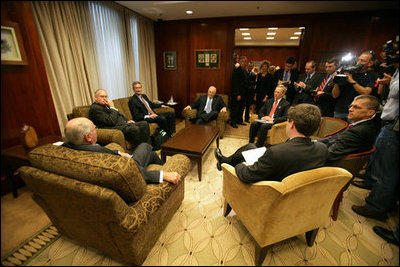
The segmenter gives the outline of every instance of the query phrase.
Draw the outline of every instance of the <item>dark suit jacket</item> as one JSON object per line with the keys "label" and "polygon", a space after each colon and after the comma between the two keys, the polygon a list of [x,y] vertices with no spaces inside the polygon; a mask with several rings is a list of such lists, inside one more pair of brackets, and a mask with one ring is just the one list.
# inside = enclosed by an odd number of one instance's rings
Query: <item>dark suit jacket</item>
{"label": "dark suit jacket", "polygon": [[[300,103],[307,103],[314,104],[313,96],[312,93],[321,83],[325,75],[324,75],[320,73],[314,73],[312,77],[307,81],[306,86],[305,88],[296,88],[296,93],[294,98],[293,105]],[[306,73],[303,73],[299,75],[297,82],[301,82],[299,81],[305,82],[307,75]]]}
{"label": "dark suit jacket", "polygon": [[234,68],[232,75],[232,89],[231,93],[232,97],[236,99],[236,98],[239,94],[242,98],[245,96],[247,90],[248,84],[247,75],[247,71],[242,68],[243,67],[237,67],[239,68]]}
{"label": "dark suit jacket", "polygon": [[371,119],[357,124],[334,135],[323,138],[317,141],[324,143],[328,148],[329,155],[328,158],[328,162],[336,161],[350,154],[357,153],[365,152],[371,149],[375,142],[376,137],[380,128],[377,119]]}
{"label": "dark suit jacket", "polygon": [[[143,121],[145,115],[148,115],[148,111],[147,111],[146,107],[136,94],[134,94],[130,99],[128,103],[130,111],[132,115],[134,121]],[[161,104],[156,104],[150,101],[146,94],[142,94],[143,99],[145,99],[148,103],[153,112],[155,108],[157,108],[161,107]]]}
{"label": "dark suit jacket", "polygon": [[[189,105],[192,107],[190,108],[196,109],[198,110],[197,115],[199,115],[204,109],[207,101],[208,95],[201,95],[193,104]],[[219,112],[223,107],[226,107],[226,105],[223,100],[219,95],[215,95],[212,102],[211,109],[213,111]]]}
{"label": "dark suit jacket", "polygon": [[[294,97],[295,93],[294,81],[295,83],[298,79],[299,74],[297,70],[293,69],[291,71],[290,81],[292,82],[287,86],[287,91],[286,96],[287,94],[287,100],[291,103]],[[277,70],[274,74],[274,75],[275,88],[279,80],[283,80],[284,70],[284,68]]]}
{"label": "dark suit jacket", "polygon": [[[275,110],[274,115],[274,124],[282,122],[287,120],[287,112],[290,106],[289,102],[283,98],[282,98],[279,103]],[[268,116],[273,106],[274,101],[274,97],[266,101],[265,105],[262,106],[258,114],[260,120],[263,116]]]}
{"label": "dark suit jacket", "polygon": [[328,151],[327,147],[320,143],[316,142],[312,142],[310,138],[301,137],[297,137],[291,139],[284,143],[267,148],[267,150],[252,166],[247,166],[242,163],[235,166],[236,173],[240,180],[245,183],[252,183],[265,180],[268,181],[280,181],[289,175],[299,172],[324,166],[325,163],[328,156]]}
{"label": "dark suit jacket", "polygon": [[[64,143],[63,146],[72,149],[81,151],[85,151],[103,153],[115,155],[119,155],[118,150],[111,150],[98,144],[85,144],[77,145],[69,143]],[[146,170],[147,166],[140,166],[136,160],[135,159],[135,153],[143,153],[143,152],[136,149],[133,155],[132,154],[132,159],[136,162],[138,167],[147,183],[159,183],[160,171],[148,171]],[[136,155],[139,156],[140,158],[140,155]]]}
{"label": "dark suit jacket", "polygon": [[91,106],[89,112],[89,119],[99,128],[103,128],[116,129],[123,130],[127,125],[127,118],[125,118],[122,114],[115,110],[99,104],[95,102]]}
{"label": "dark suit jacket", "polygon": [[[324,94],[320,95],[317,100],[316,104],[317,104],[321,111],[321,115],[325,117],[333,117],[334,115],[334,110],[336,102],[336,98],[335,100],[332,95],[333,86],[334,88],[333,78],[331,78],[327,84],[325,86],[323,90]],[[327,75],[328,74],[323,74],[322,77],[321,81],[317,86],[315,89],[318,88],[323,81]]]}

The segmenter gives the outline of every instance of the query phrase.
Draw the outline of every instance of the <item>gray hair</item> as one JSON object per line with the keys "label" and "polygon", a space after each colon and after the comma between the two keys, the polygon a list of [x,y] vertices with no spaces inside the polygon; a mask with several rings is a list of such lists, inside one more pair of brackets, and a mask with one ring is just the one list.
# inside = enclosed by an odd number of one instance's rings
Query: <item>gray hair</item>
{"label": "gray hair", "polygon": [[97,97],[97,94],[101,91],[108,92],[104,89],[97,89],[94,94],[95,97]]}
{"label": "gray hair", "polygon": [[79,117],[70,120],[67,123],[64,131],[65,135],[66,142],[77,145],[83,144],[84,140],[84,136],[85,134],[89,134],[92,130],[92,122],[88,119],[84,117]]}
{"label": "gray hair", "polygon": [[282,89],[285,94],[287,91],[287,87],[281,84],[280,84],[278,85],[277,85],[275,89],[278,88]]}

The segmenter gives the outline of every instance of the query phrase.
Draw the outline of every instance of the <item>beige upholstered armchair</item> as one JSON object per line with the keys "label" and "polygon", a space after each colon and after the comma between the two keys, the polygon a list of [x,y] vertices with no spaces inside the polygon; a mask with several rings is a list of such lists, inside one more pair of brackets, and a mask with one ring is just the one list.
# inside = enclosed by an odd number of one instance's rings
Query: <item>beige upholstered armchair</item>
{"label": "beige upholstered armchair", "polygon": [[[213,126],[220,128],[219,129],[219,136],[222,140],[225,131],[226,125],[230,117],[229,104],[229,99],[228,95],[224,94],[217,94],[222,98],[225,103],[227,108],[227,112],[220,112],[216,120],[213,120],[207,124]],[[188,127],[190,124],[190,119],[196,117],[197,111],[198,113],[197,109],[192,109],[190,110],[183,110],[182,112],[182,116],[185,120],[185,127]],[[202,95],[206,95],[206,93],[197,93],[194,102]]]}
{"label": "beige upholstered armchair", "polygon": [[266,255],[268,246],[286,239],[305,233],[308,246],[312,246],[319,228],[324,226],[328,223],[333,202],[341,189],[351,178],[351,174],[342,168],[328,167],[323,167],[294,174],[287,177],[280,182],[272,181],[263,181],[252,184],[247,184],[240,181],[237,176],[234,167],[227,164],[222,164],[223,172],[223,195],[225,199],[224,210],[224,216],[228,215],[229,211],[233,209],[243,224],[256,241],[255,258],[255,265],[261,265]]}
{"label": "beige upholstered armchair", "polygon": [[[126,140],[121,130],[114,129],[97,129],[98,140],[98,144],[105,145],[113,142],[119,144],[126,152],[133,153],[134,148],[130,142]],[[126,97],[113,100],[114,105],[122,115],[124,115],[128,120],[132,120],[132,116],[128,104],[130,97]],[[71,114],[67,115],[68,120],[78,117],[84,117],[89,118],[90,105],[74,107]],[[167,112],[169,111],[171,112],[175,110],[170,107],[160,107],[153,110],[157,113]],[[154,134],[158,126],[156,123],[150,123],[150,135]]]}
{"label": "beige upholstered armchair", "polygon": [[[184,155],[178,154],[170,157],[164,165],[150,165],[147,169],[161,169],[165,171],[177,171],[183,179],[176,185],[166,182],[159,184],[146,184],[134,160],[121,156],[108,154],[74,150],[60,146],[50,144],[36,148],[28,154],[32,167],[25,166],[18,169],[22,177],[33,194],[32,198],[39,204],[63,236],[96,249],[117,260],[130,265],[141,265],[165,228],[170,220],[181,204],[184,197],[184,178],[190,170],[190,159]],[[107,148],[123,150],[118,144],[109,144]]]}

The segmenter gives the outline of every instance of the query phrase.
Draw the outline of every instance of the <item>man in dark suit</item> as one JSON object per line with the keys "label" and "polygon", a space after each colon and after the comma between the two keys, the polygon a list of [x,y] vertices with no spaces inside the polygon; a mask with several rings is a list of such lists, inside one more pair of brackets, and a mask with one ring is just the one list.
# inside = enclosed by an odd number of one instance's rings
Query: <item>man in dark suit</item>
{"label": "man in dark suit", "polygon": [[132,85],[134,91],[134,95],[130,99],[128,103],[130,111],[134,120],[137,121],[146,121],[149,123],[157,123],[160,128],[166,131],[166,132],[170,137],[175,131],[175,112],[165,112],[158,114],[154,113],[154,108],[158,108],[162,106],[161,104],[156,104],[149,100],[146,94],[142,94],[142,86],[139,81],[135,81]]}
{"label": "man in dark suit", "polygon": [[349,107],[348,120],[352,122],[348,128],[336,134],[317,140],[319,142],[326,144],[329,153],[328,162],[336,161],[350,154],[365,152],[371,149],[374,144],[377,135],[380,128],[379,118],[375,114],[379,107],[379,101],[375,96],[367,95],[360,95],[355,97],[353,101]]}
{"label": "man in dark suit", "polygon": [[287,111],[290,106],[289,102],[284,99],[283,97],[286,91],[286,87],[282,85],[278,85],[275,90],[273,99],[268,99],[266,103],[262,106],[258,114],[259,118],[264,122],[257,121],[253,121],[250,126],[249,135],[249,143],[254,143],[256,137],[258,132],[258,137],[256,145],[257,147],[261,147],[265,145],[266,137],[267,139],[268,130],[271,129],[274,124],[286,121],[287,119]]}
{"label": "man in dark suit", "polygon": [[275,85],[277,85],[281,84],[286,86],[287,88],[286,98],[289,103],[292,103],[295,93],[294,83],[298,80],[298,71],[292,67],[294,66],[296,61],[294,57],[288,57],[285,62],[284,68],[277,70],[274,74],[274,79]]}
{"label": "man in dark suit", "polygon": [[237,124],[244,125],[243,118],[243,107],[245,103],[245,99],[246,91],[248,87],[247,73],[246,68],[247,63],[247,59],[245,56],[241,56],[239,60],[240,67],[234,68],[232,75],[232,80],[231,103],[231,121],[230,125],[234,128],[238,128]]}
{"label": "man in dark suit", "polygon": [[191,119],[191,122],[198,125],[207,123],[209,121],[217,119],[219,112],[226,112],[226,106],[223,100],[220,96],[216,95],[216,87],[210,86],[208,90],[207,95],[203,95],[198,98],[194,103],[185,107],[184,110],[197,109],[198,111],[195,117]]}
{"label": "man in dark suit", "polygon": [[312,93],[314,102],[320,109],[322,117],[334,117],[334,110],[336,102],[336,98],[333,98],[332,92],[334,85],[333,81],[336,74],[337,74],[336,70],[337,70],[339,64],[339,60],[336,58],[330,58],[325,63],[325,69],[326,73],[323,77],[319,85],[315,89]]}
{"label": "man in dark suit", "polygon": [[177,172],[147,171],[146,169],[148,165],[153,164],[163,165],[164,164],[153,149],[151,145],[147,143],[142,143],[136,147],[132,155],[116,150],[111,150],[96,144],[97,138],[96,126],[89,119],[82,117],[75,118],[67,122],[65,129],[65,134],[66,142],[62,145],[66,147],[77,150],[104,153],[123,156],[131,158],[136,162],[138,167],[147,183],[161,183],[165,180],[174,184],[178,183],[181,177]]}
{"label": "man in dark suit", "polygon": [[294,85],[296,92],[292,104],[293,105],[304,103],[314,104],[313,97],[311,94],[317,87],[321,83],[322,79],[322,74],[316,72],[316,61],[311,60],[305,63],[305,73],[300,74],[298,80]]}
{"label": "man in dark suit", "polygon": [[240,148],[231,157],[224,157],[218,147],[215,151],[215,155],[217,159],[217,168],[221,171],[221,164],[226,163],[235,166],[235,170],[238,177],[243,183],[252,183],[265,180],[270,181],[280,181],[289,175],[299,172],[324,166],[328,154],[326,146],[317,142],[312,142],[309,137],[319,126],[321,119],[320,111],[315,105],[307,104],[301,104],[289,108],[288,113],[288,122],[286,126],[286,131],[289,138],[287,142],[270,147],[265,152],[253,165],[248,165],[244,164],[244,158],[241,152],[257,147],[251,143]]}
{"label": "man in dark suit", "polygon": [[106,90],[102,89],[98,89],[95,93],[95,103],[92,104],[89,111],[89,118],[98,128],[115,129],[121,130],[123,132],[126,139],[131,142],[133,147],[137,146],[143,142],[150,142],[150,131],[149,126],[147,122],[136,122],[132,120],[129,120],[122,115],[114,106],[113,102],[109,100],[107,94]]}

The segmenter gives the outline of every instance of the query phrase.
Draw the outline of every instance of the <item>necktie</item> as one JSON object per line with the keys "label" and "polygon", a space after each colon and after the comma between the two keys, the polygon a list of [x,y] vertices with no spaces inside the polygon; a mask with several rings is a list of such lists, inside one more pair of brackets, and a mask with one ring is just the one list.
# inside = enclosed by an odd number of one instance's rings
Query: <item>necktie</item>
{"label": "necktie", "polygon": [[350,124],[345,128],[347,129],[352,127],[353,125],[354,124]]}
{"label": "necktie", "polygon": [[205,110],[207,114],[211,112],[211,102],[212,100],[208,98],[207,103]]}
{"label": "necktie", "polygon": [[141,95],[137,97],[139,97],[139,98],[145,106],[147,110],[150,114],[154,114],[154,113],[148,104],[147,101],[145,101]]}
{"label": "necktie", "polygon": [[283,77],[283,81],[287,81],[287,79],[288,73],[285,69]]}
{"label": "necktie", "polygon": [[[322,91],[324,88],[330,76],[331,75],[327,75],[324,80],[323,80],[321,84],[316,90],[316,92]],[[318,99],[318,96],[315,96],[314,99],[315,103]]]}
{"label": "necktie", "polygon": [[273,116],[277,106],[278,102],[276,99],[271,110],[268,116],[271,117]]}
{"label": "necktie", "polygon": [[305,80],[305,83],[307,83],[310,78],[310,74],[309,76],[308,74]]}

